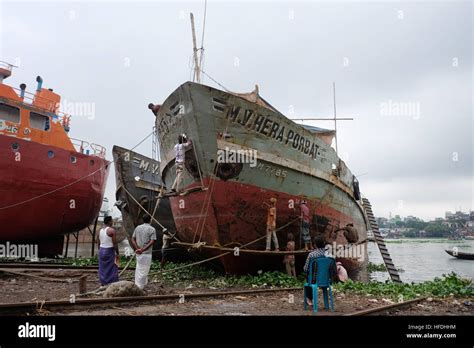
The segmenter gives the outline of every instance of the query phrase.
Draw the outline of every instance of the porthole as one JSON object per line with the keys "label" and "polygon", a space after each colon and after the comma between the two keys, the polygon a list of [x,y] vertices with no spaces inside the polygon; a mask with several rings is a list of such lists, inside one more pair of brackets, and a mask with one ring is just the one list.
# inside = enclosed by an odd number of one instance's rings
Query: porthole
{"label": "porthole", "polygon": [[94,160],[90,160],[89,163],[92,167],[95,163]]}
{"label": "porthole", "polygon": [[48,153],[48,158],[53,158],[54,156],[54,152],[51,150],[49,150]]}
{"label": "porthole", "polygon": [[18,143],[12,143],[11,147],[13,151],[18,151],[20,147]]}
{"label": "porthole", "polygon": [[71,156],[71,158],[70,158],[72,163],[76,163],[77,162],[77,158],[75,156]]}

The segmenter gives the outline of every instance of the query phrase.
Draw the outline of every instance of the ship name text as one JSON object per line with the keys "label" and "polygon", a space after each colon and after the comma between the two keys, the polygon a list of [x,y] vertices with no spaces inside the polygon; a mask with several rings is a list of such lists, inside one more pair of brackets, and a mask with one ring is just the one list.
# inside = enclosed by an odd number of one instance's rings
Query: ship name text
{"label": "ship name text", "polygon": [[242,107],[233,105],[228,105],[228,109],[226,117],[228,119],[233,123],[237,123],[256,133],[261,134],[269,138],[274,139],[279,142],[290,146],[294,149],[303,153],[314,159],[320,154],[319,145],[295,131],[279,124],[278,122],[272,120],[270,116],[265,116],[250,109],[243,109]]}

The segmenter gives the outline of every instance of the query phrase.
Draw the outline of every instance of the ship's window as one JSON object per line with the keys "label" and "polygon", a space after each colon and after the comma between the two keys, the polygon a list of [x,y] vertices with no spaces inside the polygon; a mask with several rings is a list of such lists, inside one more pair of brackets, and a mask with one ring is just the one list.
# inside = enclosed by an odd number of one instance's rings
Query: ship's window
{"label": "ship's window", "polygon": [[49,158],[53,158],[54,156],[54,152],[51,150],[48,151],[48,156]]}
{"label": "ship's window", "polygon": [[32,128],[44,131],[48,131],[50,128],[50,118],[47,116],[32,112],[30,112],[30,125]]}
{"label": "ship's window", "polygon": [[77,158],[75,156],[71,156],[71,161],[72,163],[76,163],[77,162]]}
{"label": "ship's window", "polygon": [[89,162],[92,167],[95,163],[94,160],[90,160]]}
{"label": "ship's window", "polygon": [[17,151],[19,148],[19,144],[17,143],[12,143],[11,148],[13,149],[11,150]]}
{"label": "ship's window", "polygon": [[19,124],[20,122],[20,111],[18,108],[8,105],[0,103],[0,119],[11,122]]}

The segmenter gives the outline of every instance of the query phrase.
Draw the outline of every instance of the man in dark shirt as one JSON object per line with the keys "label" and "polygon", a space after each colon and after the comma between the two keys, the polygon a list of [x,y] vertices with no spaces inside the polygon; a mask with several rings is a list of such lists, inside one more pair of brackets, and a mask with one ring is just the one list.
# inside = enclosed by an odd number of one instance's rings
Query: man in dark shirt
{"label": "man in dark shirt", "polygon": [[[311,262],[317,258],[322,257],[331,257],[332,261],[329,268],[329,275],[331,280],[336,281],[337,279],[337,270],[336,263],[333,257],[329,254],[325,248],[326,243],[324,237],[321,235],[319,235],[314,238],[314,244],[316,247],[316,249],[309,253],[306,260],[304,267],[304,272],[308,273]],[[311,307],[313,298],[311,288],[305,288],[306,296],[308,299],[308,303]],[[312,271],[312,284],[316,283],[317,267],[317,263],[314,263]]]}

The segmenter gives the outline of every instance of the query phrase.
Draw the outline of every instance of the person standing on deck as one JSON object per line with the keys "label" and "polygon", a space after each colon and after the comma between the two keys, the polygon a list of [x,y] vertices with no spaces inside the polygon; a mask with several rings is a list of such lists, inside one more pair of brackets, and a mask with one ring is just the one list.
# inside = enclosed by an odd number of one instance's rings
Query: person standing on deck
{"label": "person standing on deck", "polygon": [[270,251],[271,247],[271,238],[273,237],[274,246],[276,251],[279,251],[278,239],[275,231],[276,229],[276,205],[277,199],[275,198],[271,198],[270,201],[270,205],[265,202],[265,203],[269,208],[268,207],[267,219],[266,242],[266,251]]}
{"label": "person standing on deck", "polygon": [[175,156],[176,176],[173,184],[171,190],[173,192],[179,192],[182,184],[182,177],[184,168],[185,152],[188,147],[192,145],[191,139],[187,139],[186,134],[178,135],[178,144],[176,144],[174,148],[175,152]]}
{"label": "person standing on deck", "polygon": [[116,241],[116,232],[114,228],[112,228],[112,216],[104,216],[104,227],[100,231],[97,240],[99,251],[99,280],[102,285],[107,285],[118,281],[118,268],[119,252],[118,245]]}
{"label": "person standing on deck", "polygon": [[132,244],[137,256],[136,257],[135,284],[142,290],[148,282],[148,275],[152,261],[152,253],[153,245],[156,240],[156,229],[150,225],[151,218],[150,215],[143,215],[143,221],[144,223],[136,227],[132,236]]}
{"label": "person standing on deck", "polygon": [[306,201],[302,200],[300,205],[301,215],[302,224],[301,225],[301,234],[303,239],[305,252],[306,251],[310,250],[308,249],[313,249],[313,247],[311,243],[310,230],[310,211],[306,204]]}

